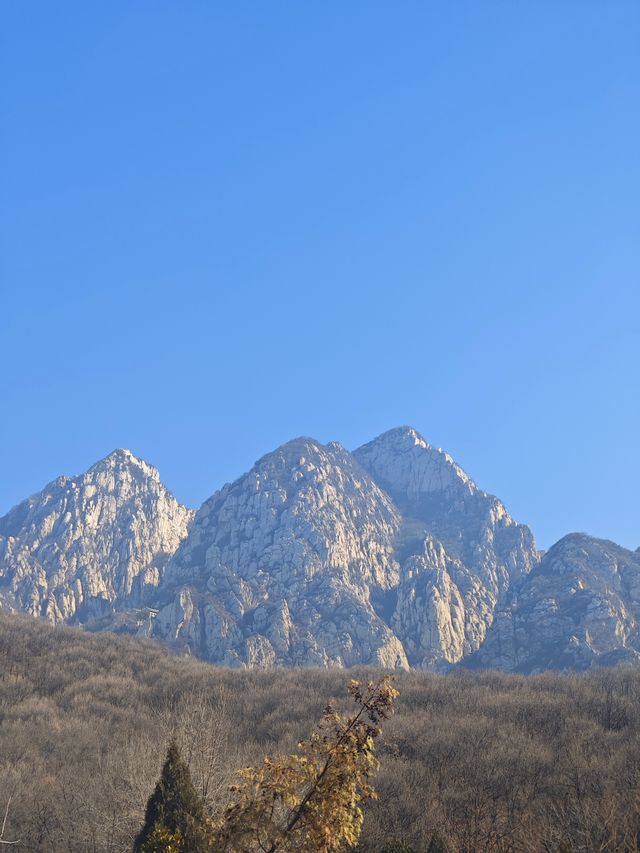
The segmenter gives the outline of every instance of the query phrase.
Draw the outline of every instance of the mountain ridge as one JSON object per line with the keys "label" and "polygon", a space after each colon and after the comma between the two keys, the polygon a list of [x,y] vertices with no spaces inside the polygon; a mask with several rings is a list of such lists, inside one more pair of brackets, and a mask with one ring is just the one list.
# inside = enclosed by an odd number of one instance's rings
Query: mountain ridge
{"label": "mountain ridge", "polygon": [[[216,491],[195,511],[181,505],[162,483],[157,469],[125,448],[116,448],[80,475],[59,477],[0,518],[0,607],[62,621],[156,637],[178,651],[232,666],[348,666],[360,664],[445,671],[459,665],[537,671],[541,666],[582,668],[617,656],[635,661],[640,605],[635,578],[639,554],[582,534],[569,534],[545,552],[538,551],[530,528],[513,520],[500,498],[482,490],[448,453],[431,445],[411,426],[390,429],[351,452],[336,441],[323,444],[307,436],[296,437],[260,457],[248,471]],[[544,603],[554,596],[571,611],[571,585],[578,575],[590,594],[591,610],[580,611],[580,629],[544,611]],[[616,575],[618,565],[624,565],[624,584]]]}
{"label": "mountain ridge", "polygon": [[547,551],[540,562],[515,591],[514,600],[497,615],[484,647],[469,661],[470,665],[491,666],[525,673],[542,671],[549,668],[581,669],[618,662],[640,662],[640,555],[610,540],[596,538],[584,533],[572,533],[564,536]]}

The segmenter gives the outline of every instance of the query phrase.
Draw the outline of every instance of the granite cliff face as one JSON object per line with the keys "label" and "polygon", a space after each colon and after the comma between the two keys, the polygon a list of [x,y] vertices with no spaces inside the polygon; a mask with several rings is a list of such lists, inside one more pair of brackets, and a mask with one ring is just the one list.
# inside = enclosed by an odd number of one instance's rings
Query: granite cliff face
{"label": "granite cliff face", "polygon": [[503,669],[527,673],[553,669],[582,670],[594,665],[608,665],[619,662],[640,662],[640,553],[627,550],[610,541],[596,539],[584,534],[572,534],[563,538],[548,551],[541,562],[519,585],[511,603],[499,612],[480,652],[469,661],[470,665]]}
{"label": "granite cliff face", "polygon": [[351,454],[336,443],[323,446],[308,438],[292,441],[260,460],[249,473],[211,497],[199,511],[189,535],[169,565],[159,593],[166,602],[154,622],[154,633],[211,660],[238,665],[350,665],[355,663],[442,668],[480,647],[497,604],[504,600],[512,582],[523,576],[538,560],[530,530],[512,521],[501,502],[481,491],[448,455],[429,446],[413,429],[399,427]]}
{"label": "granite cliff face", "polygon": [[549,668],[582,669],[595,664],[640,660],[640,554],[578,533],[564,538],[541,558],[529,529],[513,520],[499,499],[482,491],[448,454],[429,445],[414,429],[403,427],[391,430],[351,453],[336,442],[324,445],[306,437],[291,441],[260,459],[248,473],[214,493],[196,513],[179,504],[161,483],[157,471],[125,450],[117,450],[79,477],[60,477],[0,519],[0,607],[95,629],[126,630],[157,637],[178,651],[227,665],[267,667],[285,665],[416,667],[444,671],[456,665],[534,672]]}
{"label": "granite cliff face", "polygon": [[154,622],[154,633],[164,639],[184,643],[192,652],[220,663],[251,666],[298,665],[346,666],[361,663],[407,667],[403,646],[379,612],[379,604],[399,583],[399,569],[392,547],[402,519],[391,501],[344,448],[335,442],[325,446],[305,438],[292,441],[258,461],[250,472],[213,495],[198,511],[189,535],[172,560],[160,589],[160,601],[167,600]]}
{"label": "granite cliff face", "polygon": [[194,513],[178,503],[160,482],[158,471],[126,450],[116,450],[82,475],[75,477],[60,477],[0,519],[0,603],[6,608],[18,609],[53,621],[86,621],[105,614],[115,607],[141,603],[158,584],[166,563],[186,534]]}
{"label": "granite cliff face", "polygon": [[355,451],[354,456],[393,500],[403,518],[394,552],[401,565],[396,605],[391,620],[392,627],[402,641],[411,665],[426,668],[439,668],[456,662],[479,648],[492,621],[496,607],[504,601],[512,585],[529,572],[539,559],[532,534],[526,526],[514,522],[499,499],[482,491],[448,454],[431,446],[412,428],[402,427],[390,431]]}

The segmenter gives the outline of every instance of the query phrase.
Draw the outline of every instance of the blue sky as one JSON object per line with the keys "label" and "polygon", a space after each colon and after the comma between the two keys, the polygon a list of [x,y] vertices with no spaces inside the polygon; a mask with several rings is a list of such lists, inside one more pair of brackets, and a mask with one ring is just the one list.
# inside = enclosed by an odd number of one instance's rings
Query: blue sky
{"label": "blue sky", "polygon": [[119,445],[159,466],[163,479],[180,499],[193,506],[283,441],[302,434],[355,447],[388,428],[406,422],[453,455],[483,488],[499,495],[515,517],[529,524],[544,548],[568,531],[583,530],[635,548],[640,544],[640,253],[640,4],[633,2],[289,2],[28,2],[5,2],[0,11],[1,136],[0,253],[0,514],[59,474],[79,472]]}

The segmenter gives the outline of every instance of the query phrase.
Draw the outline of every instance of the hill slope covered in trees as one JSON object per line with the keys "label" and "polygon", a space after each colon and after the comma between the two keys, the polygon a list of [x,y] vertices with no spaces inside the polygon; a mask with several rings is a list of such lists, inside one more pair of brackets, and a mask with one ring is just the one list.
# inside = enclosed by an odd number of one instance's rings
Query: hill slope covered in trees
{"label": "hill slope covered in trees", "polygon": [[[21,841],[14,849],[77,853],[129,850],[143,819],[144,807],[159,774],[171,733],[177,730],[183,756],[189,763],[197,790],[211,809],[224,805],[227,785],[238,767],[257,763],[266,753],[288,752],[311,730],[329,699],[341,707],[351,672],[311,669],[241,672],[174,657],[152,643],[104,634],[95,635],[18,616],[0,617],[0,808],[12,798],[4,837]],[[373,853],[395,838],[422,852],[437,835],[452,853],[489,849],[498,851],[571,849],[576,850],[635,850],[640,830],[640,671],[625,667],[579,675],[518,676],[493,673],[462,673],[446,676],[415,672],[398,674],[397,714],[386,727],[378,752],[382,767],[375,783],[380,799],[367,804],[360,850]]]}

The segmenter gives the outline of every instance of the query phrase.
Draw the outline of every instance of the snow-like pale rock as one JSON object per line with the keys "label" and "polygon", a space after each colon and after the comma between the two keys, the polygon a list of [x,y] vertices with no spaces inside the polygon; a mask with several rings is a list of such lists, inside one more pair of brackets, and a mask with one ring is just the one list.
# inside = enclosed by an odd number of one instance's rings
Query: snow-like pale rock
{"label": "snow-like pale rock", "polygon": [[470,665],[498,668],[527,673],[555,669],[577,670],[624,661],[640,663],[640,555],[606,540],[601,540],[582,534],[571,534],[563,538],[548,551],[538,566],[521,582],[509,604],[499,611],[483,647],[470,661]]}
{"label": "snow-like pale rock", "polygon": [[284,665],[349,666],[359,664],[444,670],[456,665],[494,667],[527,672],[550,668],[579,668],[622,660],[640,660],[640,553],[582,535],[567,536],[541,558],[528,527],[514,521],[499,499],[482,491],[449,455],[429,445],[413,428],[401,427],[385,433],[352,453],[336,442],[324,445],[306,437],[291,441],[260,459],[249,472],[213,494],[195,514],[180,504],[162,485],[157,470],[124,450],[117,450],[79,477],[61,477],[0,519],[0,609],[159,638],[176,650],[230,666],[269,667]]}
{"label": "snow-like pale rock", "polygon": [[355,457],[394,501],[403,518],[400,534],[396,541],[396,555],[401,565],[397,602],[391,624],[403,644],[411,665],[431,669],[455,663],[479,648],[493,619],[495,608],[505,601],[511,586],[529,572],[539,559],[532,534],[526,526],[514,522],[498,499],[482,491],[448,454],[431,446],[411,427],[401,427],[389,431],[354,452]]}
{"label": "snow-like pale rock", "polygon": [[223,664],[257,666],[288,665],[348,666],[359,662],[400,668],[408,665],[402,644],[376,609],[376,602],[399,584],[399,566],[394,556],[394,542],[402,520],[392,502],[345,449],[336,443],[323,446],[310,439],[297,439],[262,458],[250,472],[213,495],[198,511],[189,535],[171,561],[159,591],[160,601],[166,600],[155,622],[156,635],[170,641],[182,641],[192,652]]}
{"label": "snow-like pale rock", "polygon": [[23,611],[53,621],[86,621],[109,612],[113,608],[143,602],[158,584],[167,562],[187,533],[194,512],[179,504],[160,481],[158,471],[126,450],[116,450],[81,476],[60,477],[0,519],[0,598]]}
{"label": "snow-like pale rock", "polygon": [[155,622],[155,634],[214,661],[234,665],[306,665],[345,666],[363,662],[393,667],[443,668],[479,648],[498,603],[504,600],[511,583],[531,569],[538,557],[530,531],[512,521],[500,501],[480,491],[447,454],[434,450],[411,428],[401,428],[385,434],[352,454],[335,442],[325,446],[308,438],[292,441],[260,460],[248,474],[214,494],[199,510],[188,537],[172,559],[159,590],[159,600],[165,602]]}

